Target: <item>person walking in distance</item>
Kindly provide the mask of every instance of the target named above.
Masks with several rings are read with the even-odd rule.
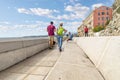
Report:
[[[87,26],[85,26],[84,31],[85,37],[88,37],[88,30]]]
[[[55,26],[52,24],[54,24],[51,20],[50,25],[48,25],[47,30],[49,38],[49,49],[52,49],[53,48],[54,36],[55,34],[54,33],[56,30]]]
[[[57,30],[57,38],[59,50],[61,53],[62,49],[62,46],[64,33],[66,33],[68,31],[63,28],[63,23],[60,23],[60,24]]]

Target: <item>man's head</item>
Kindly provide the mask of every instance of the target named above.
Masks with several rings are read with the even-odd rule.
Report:
[[[54,24],[52,20],[50,23],[50,24]]]

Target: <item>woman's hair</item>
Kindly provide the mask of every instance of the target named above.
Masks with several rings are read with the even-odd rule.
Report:
[[[60,26],[63,26],[63,23],[60,23]]]

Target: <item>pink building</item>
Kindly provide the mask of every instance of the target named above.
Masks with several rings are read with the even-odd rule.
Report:
[[[93,12],[93,26],[95,27],[99,25],[103,25],[104,26],[106,22],[107,21],[112,19],[112,8],[106,7],[107,6],[102,6],[98,8],[96,8]]]

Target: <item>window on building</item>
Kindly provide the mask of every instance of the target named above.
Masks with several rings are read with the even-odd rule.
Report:
[[[109,17],[106,17],[106,20],[109,20]]]
[[[98,12],[98,15],[100,15],[100,12]]]
[[[102,20],[104,20],[104,17],[102,17]]]
[[[107,15],[109,15],[109,12],[107,12]]]
[[[105,12],[100,13],[103,15],[105,15]]]
[[[100,17],[98,17],[98,20],[100,20]]]
[[[106,8],[106,10],[109,10],[109,8]]]

